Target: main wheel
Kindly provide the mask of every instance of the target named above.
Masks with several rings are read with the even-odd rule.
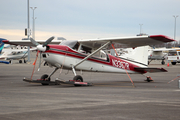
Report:
[[[163,61],[160,63],[163,65],[166,63]]]
[[[48,78],[48,75],[46,74],[45,74],[41,76],[41,79],[44,80],[47,78],[49,79],[48,80],[46,81],[50,81],[50,78]],[[50,85],[47,83],[40,83],[43,85]]]
[[[22,63],[22,60],[19,60],[19,63]]]
[[[75,80],[77,82],[83,82],[83,78],[79,75],[77,75],[72,79]],[[77,86],[81,86],[79,85],[74,85]]]

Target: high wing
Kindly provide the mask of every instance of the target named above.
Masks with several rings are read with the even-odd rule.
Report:
[[[152,35],[150,36],[140,36],[126,37],[122,37],[106,38],[88,39],[86,39],[78,40],[78,42],[83,44],[84,45],[92,48],[97,49],[103,45],[104,44],[110,41],[116,48],[134,48],[140,46],[150,45],[166,43],[167,42],[172,42],[176,40],[171,39],[166,36],[162,35]],[[34,46],[36,45],[32,44],[30,40],[3,40],[4,43],[14,45],[30,46]],[[50,43],[53,44],[58,44],[62,41],[60,40],[54,40]],[[43,44],[46,40],[36,40],[39,44]],[[111,48],[111,45],[107,46],[106,47],[107,49]]]
[[[32,44],[30,40],[4,40],[1,42],[4,42],[6,44],[16,45],[29,46],[34,46],[36,45]],[[61,43],[61,40],[54,40],[50,43],[53,44],[57,44]],[[42,44],[47,41],[45,40],[36,40],[36,42],[40,43],[38,44]]]
[[[114,44],[115,48],[133,48],[141,46],[150,45],[160,44],[168,42],[172,42],[176,41],[172,39],[167,37],[168,36],[160,35],[153,35],[149,36],[142,36],[126,37],[122,37],[110,38],[106,38],[90,39],[78,40],[78,42],[84,45],[92,48],[97,49],[101,46],[109,41],[113,44]],[[106,45],[106,49],[110,49],[111,47],[111,45],[107,46]]]

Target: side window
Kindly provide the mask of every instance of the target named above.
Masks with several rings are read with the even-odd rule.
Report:
[[[89,54],[91,53],[92,48],[87,47],[82,45],[81,48],[81,49],[84,53]]]
[[[180,52],[178,52],[178,55],[180,55]]]

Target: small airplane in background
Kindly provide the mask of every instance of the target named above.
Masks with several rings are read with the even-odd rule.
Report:
[[[157,48],[153,49],[148,49],[148,61],[149,59],[148,63],[149,65],[151,61],[156,60],[162,60],[161,63],[163,66],[165,63],[165,59],[167,59],[169,51],[170,52],[171,51],[175,51],[180,50],[180,48]]]
[[[3,43],[2,41],[7,39],[0,38],[0,46],[1,44],[0,51],[0,59],[9,60],[9,64],[10,62],[11,64],[13,60],[19,60],[19,63],[22,63],[24,61],[25,64],[26,62],[25,58],[27,58],[28,54],[28,50],[26,45],[25,47],[23,43],[23,46],[22,46],[15,44],[9,45],[8,43],[8,45]],[[58,44],[62,41],[58,40],[55,40],[57,41],[54,41],[51,43]],[[34,51],[38,49],[36,47],[32,47],[31,49],[30,47],[30,51]],[[21,41],[25,43],[29,40],[18,40],[20,44]],[[3,63],[6,62],[4,63],[8,63],[7,61],[0,61]],[[43,40],[39,40],[41,44],[41,42],[45,42]]]
[[[38,51],[40,51],[40,55],[43,57],[44,61],[48,63],[48,65],[56,68],[48,75],[46,74],[42,75],[40,80],[42,85],[48,85],[51,77],[57,70],[61,68],[65,69],[72,70],[74,76],[73,81],[83,82],[83,78],[81,75],[77,75],[76,72],[77,70],[84,71],[95,72],[99,72],[125,74],[144,74],[148,72],[168,72],[162,68],[148,68],[148,47],[144,45],[149,45],[160,44],[168,42],[174,42],[174,40],[167,37],[163,35],[152,35],[150,36],[139,36],[127,37],[105,38],[92,39],[76,40],[69,40],[63,41],[58,45],[52,45],[48,44],[55,38],[53,37],[49,38],[45,43],[41,44],[34,40],[35,39],[30,38],[31,42],[24,43],[26,46],[30,45],[31,46],[36,46]],[[117,48],[131,48],[135,49],[135,51],[128,60],[128,58],[126,58],[113,56],[105,53],[100,52],[104,49],[111,49],[113,48],[115,52]],[[16,44],[20,43],[20,42],[11,40],[3,40],[4,43],[9,44]],[[28,82],[33,82],[32,77]],[[20,45],[24,45],[23,44],[22,40]],[[148,82],[151,81],[147,78]],[[42,58],[40,57],[40,62]],[[139,47],[144,46],[146,47]]]
[[[163,52],[165,51],[169,51],[165,48],[161,48],[163,49],[148,49],[148,61],[149,59],[148,63],[149,65],[151,61],[156,60],[162,60],[161,63],[163,66],[165,64],[165,60],[167,56],[167,53]]]
[[[0,59],[9,60],[9,62],[5,61],[1,61],[1,63],[7,63],[5,64],[12,63],[13,60],[19,60],[19,63],[22,63],[22,58],[24,61],[25,64],[26,62],[25,58],[29,55],[27,54],[28,50],[27,47],[17,46],[14,45],[10,46],[6,45],[1,41],[6,39],[0,39]],[[34,51],[32,50],[37,50],[37,48],[32,48],[29,50]],[[6,46],[5,48],[3,47]]]
[[[25,64],[26,62],[25,58],[28,56],[28,49],[23,49],[25,48],[21,49],[4,49],[2,50],[2,54],[0,55],[0,59],[9,60],[9,63],[12,63],[13,60],[19,60],[19,63],[22,63],[22,59],[23,59]],[[38,49],[36,48],[31,48],[30,51],[34,51]]]

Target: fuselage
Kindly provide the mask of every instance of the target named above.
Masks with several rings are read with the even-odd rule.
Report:
[[[77,70],[89,71],[98,72],[105,72],[122,73],[126,73],[126,71],[131,74],[140,74],[140,72],[137,71],[133,68],[138,67],[147,67],[147,66],[141,63],[135,62],[137,61],[132,61],[123,59],[110,55],[106,54],[106,56],[104,57],[99,57],[93,56],[89,58],[74,68]],[[65,45],[48,45],[48,50],[44,51],[42,55],[44,60],[50,64],[51,65],[57,67],[62,67],[62,65],[64,69],[72,69],[72,66],[75,65],[83,59],[88,56],[88,54],[81,52],[75,50]],[[147,72],[141,72],[141,75],[142,74]]]
[[[4,53],[0,55],[0,59],[4,59],[8,60],[15,59],[13,60],[18,59],[22,59],[27,57],[28,55],[27,56],[26,51],[22,52],[16,52],[18,53],[14,52],[16,53],[10,52],[11,53],[7,52],[4,52]]]

